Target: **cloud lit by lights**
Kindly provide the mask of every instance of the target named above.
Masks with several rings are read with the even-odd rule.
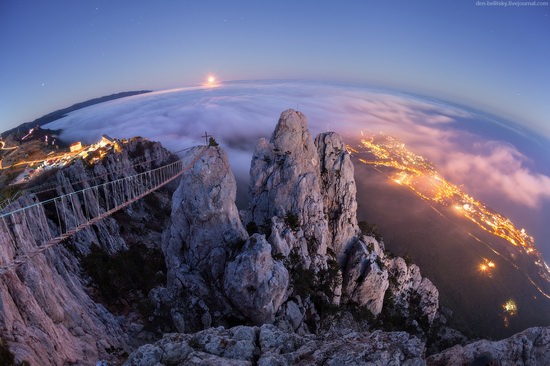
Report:
[[[347,136],[358,136],[361,130],[373,132],[381,131],[399,136],[410,149],[434,162],[444,176],[458,184],[464,184],[468,191],[475,194],[485,194],[484,190],[496,192],[509,201],[532,208],[538,208],[543,200],[550,200],[550,177],[533,171],[529,166],[529,159],[512,146],[504,142],[484,140],[473,133],[458,128],[460,119],[476,119],[475,114],[453,106],[434,101],[429,101],[403,94],[376,91],[362,87],[336,85],[320,83],[282,82],[244,82],[230,83],[212,89],[190,88],[147,94],[110,102],[77,111],[62,119],[49,125],[48,128],[64,128],[62,139],[92,141],[104,133],[119,137],[143,136],[163,142],[169,149],[177,149],[201,140],[197,137],[206,130],[216,135],[216,139],[226,145],[235,170],[247,173],[251,153],[259,137],[269,136],[281,112],[289,108],[297,108],[307,116],[314,134],[330,129]]]

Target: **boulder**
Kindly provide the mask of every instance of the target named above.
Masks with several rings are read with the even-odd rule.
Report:
[[[224,287],[225,293],[235,307],[247,318],[259,325],[273,322],[277,311],[286,299],[289,275],[282,262],[274,259],[271,254],[272,249],[270,244],[265,239],[265,235],[255,234],[246,241],[243,249],[234,260],[228,262],[225,272]]]
[[[343,289],[348,299],[360,306],[365,306],[370,310],[372,314],[377,315],[381,313],[384,300],[384,295],[389,285],[387,270],[380,267],[380,261],[374,252],[370,252],[367,245],[362,241],[357,241],[350,249],[349,256],[343,276]]]
[[[464,346],[457,345],[440,353],[428,357],[427,364],[431,366],[456,365],[476,365],[497,364],[501,366],[507,366],[550,365],[550,327],[534,327],[525,330],[506,339],[498,341],[480,340]]]

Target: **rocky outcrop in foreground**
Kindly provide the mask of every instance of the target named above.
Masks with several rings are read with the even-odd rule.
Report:
[[[486,363],[477,363],[480,365],[494,364],[504,366],[550,365],[550,327],[533,327],[503,340],[497,341],[482,340],[463,346],[457,345],[438,354],[430,356],[427,360],[428,365],[435,366],[458,365],[470,365],[474,359],[484,360]]]
[[[536,366],[550,364],[550,327],[542,328],[531,328],[502,341],[491,341],[483,340],[464,346],[455,346],[441,353],[424,358],[424,343],[405,332],[365,332],[329,333],[317,336],[313,335],[301,336],[281,330],[272,325],[264,325],[260,328],[241,326],[229,329],[213,328],[193,334],[169,334],[155,344],[143,346],[131,355],[124,366],[199,365],[257,365],[261,366],[282,365],[411,365],[419,366],[424,365],[434,366],[465,365]]]
[[[336,133],[321,133],[314,141],[309,132],[305,115],[289,109],[283,112],[270,139],[260,139],[252,158],[250,173],[249,210],[238,215],[235,203],[236,184],[226,155],[220,147],[210,147],[184,176],[173,197],[171,222],[164,234],[162,247],[165,254],[168,273],[167,286],[154,289],[150,295],[155,308],[155,317],[167,319],[180,333],[191,333],[214,327],[200,334],[224,339],[228,342],[209,341],[197,348],[193,344],[203,342],[191,335],[173,335],[162,341],[168,348],[173,339],[185,350],[177,361],[166,361],[192,364],[202,358],[210,362],[224,355],[223,362],[255,362],[288,364],[316,360],[334,356],[337,364],[339,359],[381,359],[390,362],[419,359],[424,355],[424,341],[405,333],[370,333],[376,322],[391,322],[393,318],[409,323],[418,318],[426,321],[411,324],[421,333],[434,321],[438,308],[438,291],[428,279],[421,277],[418,267],[406,264],[402,258],[387,255],[381,241],[359,229],[356,213],[357,208],[354,169],[342,138]],[[239,351],[215,349],[244,341],[238,338],[232,340],[235,324],[256,325],[262,328],[237,328],[250,335],[249,343]],[[277,353],[258,341],[268,329],[276,333]],[[138,354],[164,354],[155,346],[147,346],[131,357],[131,364],[145,362]],[[360,318],[355,324],[355,334],[346,325],[353,316]],[[344,331],[344,338],[321,335],[329,329],[331,333]],[[182,159],[193,160],[198,151],[192,150]],[[290,340],[298,342],[288,350],[281,351]],[[386,301],[392,302],[382,318],[382,312]],[[365,356],[375,349],[384,350],[371,356]],[[248,356],[237,356],[243,350]]]
[[[263,138],[259,141],[251,161],[249,197],[249,210],[243,214],[245,227],[240,220],[235,203],[236,184],[225,152],[220,147],[210,147],[185,175],[173,197],[171,223],[163,238],[163,250],[167,259],[168,281],[166,288],[157,288],[151,295],[158,315],[168,316],[177,331],[192,332],[213,326],[227,326],[235,323],[260,325],[268,323],[303,334],[318,332],[327,320],[320,309],[345,305],[365,309],[375,317],[381,314],[385,298],[394,299],[390,316],[409,317],[424,317],[427,325],[433,323],[438,307],[438,291],[428,279],[421,277],[418,267],[407,265],[403,259],[386,256],[382,241],[360,232],[356,215],[357,204],[353,165],[341,137],[334,133],[320,134],[314,141],[309,132],[305,115],[290,109],[283,112],[269,141]],[[198,151],[190,150],[184,160],[192,160]]]
[[[34,365],[94,364],[100,358],[118,364],[133,349],[126,365],[413,365],[425,365],[428,333],[445,323],[439,311],[438,291],[429,279],[422,277],[419,268],[385,250],[383,241],[357,222],[353,165],[340,135],[325,132],[312,140],[304,114],[290,110],[283,112],[270,140],[260,139],[251,162],[248,212],[239,212],[235,204],[236,183],[224,150],[211,145],[197,158],[202,148],[190,149],[183,157],[184,165],[196,161],[184,174],[170,201],[156,192],[35,258],[15,271],[0,278],[0,331],[18,361],[27,360]],[[500,342],[481,341],[430,356],[428,364],[469,364],[481,352],[489,352],[505,364],[543,364],[548,360],[549,328],[535,328]],[[93,169],[102,179],[111,180],[137,173],[135,159],[163,151],[159,144],[136,139],[108,154],[90,167],[79,161],[55,175],[59,195],[89,186],[88,182],[70,183]],[[36,236],[45,224],[56,230],[55,222],[35,219],[36,225],[17,223],[13,233],[0,232],[0,259],[9,261],[18,245],[26,247],[25,237],[34,229]],[[159,253],[154,257],[144,257],[133,263],[126,257],[109,268],[105,263],[141,244]],[[446,332],[431,334],[441,338],[441,344],[463,338],[446,327]],[[64,213],[65,218],[81,214],[76,204],[73,211]],[[145,281],[140,288],[122,281],[126,275],[126,282]],[[171,155],[164,154],[156,163],[165,164]],[[157,269],[153,262],[167,264]]]
[[[260,366],[313,365],[346,365],[350,366],[377,365],[425,365],[423,358],[423,344],[417,339],[404,332],[384,332],[378,331],[371,333],[326,334],[321,336],[310,335],[302,336],[283,331],[272,325],[264,325],[259,327],[238,326],[230,329],[212,328],[193,334],[169,334],[155,344],[143,346],[131,355],[125,364],[126,366],[165,365],[237,365],[241,366],[256,365]]]

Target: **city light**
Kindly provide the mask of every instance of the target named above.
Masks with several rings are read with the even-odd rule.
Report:
[[[534,239],[526,233],[525,229],[518,229],[509,219],[485,206],[482,202],[476,200],[464,192],[460,187],[445,180],[436,170],[433,164],[423,157],[410,152],[404,143],[394,137],[382,134],[378,134],[369,137],[365,137],[361,140],[361,144],[373,159],[359,159],[362,163],[378,167],[387,167],[395,169],[389,179],[400,185],[406,186],[423,199],[451,207],[482,229],[506,240],[511,244],[530,254],[538,254],[534,249]],[[492,262],[485,264],[492,269],[496,265]]]
[[[503,305],[504,310],[511,316],[513,316],[517,314],[517,306],[514,300],[510,299]]]
[[[397,138],[381,133],[368,135],[362,132],[360,146],[353,150],[361,163],[372,166],[378,171],[388,177],[393,183],[409,189],[422,199],[429,202],[433,202],[452,209],[459,215],[470,221],[483,230],[504,240],[515,248],[530,256],[534,265],[538,267],[538,273],[545,281],[550,282],[550,268],[544,261],[540,252],[536,250],[533,237],[528,234],[525,229],[516,227],[510,219],[488,207],[465,192],[458,186],[446,180],[429,160],[408,150],[405,144]],[[494,262],[486,260],[476,267],[481,273],[485,273],[491,278],[496,266]],[[550,298],[550,295],[528,276],[529,280],[545,297]],[[509,256],[512,261],[517,259],[519,253],[510,250]],[[502,255],[496,251],[496,255]]]
[[[492,274],[493,268],[494,270],[496,266],[494,262],[487,259],[484,259],[484,262],[480,263],[478,267],[479,271],[480,271],[485,274],[488,274],[490,278],[491,276],[492,278]]]

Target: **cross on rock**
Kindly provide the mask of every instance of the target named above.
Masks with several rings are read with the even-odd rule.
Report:
[[[210,135],[209,136],[205,130],[205,134],[202,136],[200,136],[205,138],[205,144],[208,145],[209,143],[209,138],[213,136]]]

